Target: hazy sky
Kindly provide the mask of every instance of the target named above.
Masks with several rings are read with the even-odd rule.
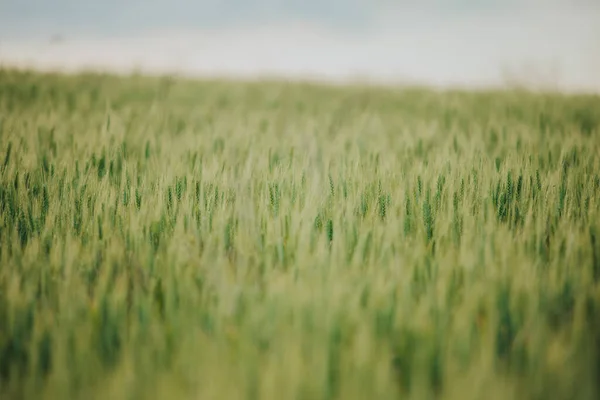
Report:
[[[374,3],[357,0],[290,0],[286,1],[268,0],[127,0],[120,1],[116,0],[0,0],[0,25],[5,27],[2,33],[23,35],[30,31],[66,31],[71,32],[84,31],[98,33],[129,32],[141,30],[178,27],[183,28],[211,28],[243,24],[248,25],[272,22],[291,19],[303,19],[335,26],[358,26],[367,24],[379,7]]]
[[[308,75],[342,78],[358,74],[378,80],[414,80],[434,84],[485,85],[503,83],[508,76],[541,84],[552,83],[564,88],[600,91],[600,0],[395,0],[120,0],[0,0],[0,63],[71,69],[87,67],[126,70],[136,66],[146,70],[190,73]],[[48,43],[55,34],[66,39],[59,43]]]
[[[293,20],[303,20],[333,28],[352,29],[368,28],[376,25],[379,17],[385,15],[392,9],[399,13],[418,10],[432,14],[441,14],[450,17],[477,13],[487,15],[500,12],[517,14],[527,9],[542,12],[554,9],[566,9],[572,12],[582,12],[590,8],[600,8],[600,0],[412,0],[209,0],[0,0],[0,35],[7,37],[50,34],[81,34],[110,35],[168,28],[183,28],[187,29],[228,27],[243,25],[247,26]]]

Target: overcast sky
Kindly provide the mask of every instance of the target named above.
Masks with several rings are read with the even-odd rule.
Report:
[[[81,34],[108,35],[172,28],[199,29],[238,26],[248,26],[294,20],[302,20],[334,28],[350,30],[372,27],[377,24],[378,18],[387,14],[392,7],[398,13],[420,10],[425,13],[445,15],[449,18],[459,15],[506,13],[518,14],[527,10],[535,10],[541,13],[559,9],[574,13],[600,8],[600,0],[396,0],[193,0],[0,0],[0,34],[6,37],[52,34]]]
[[[166,28],[215,28],[242,24],[249,25],[275,22],[292,19],[302,19],[333,26],[358,27],[368,23],[379,8],[374,3],[357,0],[219,0],[104,0],[0,0],[0,25],[5,27],[2,33],[23,35],[29,32],[54,31],[106,33],[139,31]]]
[[[0,63],[22,64],[68,68],[99,66],[111,69],[127,69],[134,65],[152,70],[247,74],[263,73],[324,75],[338,77],[356,74],[378,78],[414,79],[435,84],[496,84],[510,73],[531,79],[554,81],[560,85],[600,91],[600,19],[600,0],[370,0],[69,0],[0,0]],[[65,40],[60,43],[48,44],[50,38],[60,36]]]

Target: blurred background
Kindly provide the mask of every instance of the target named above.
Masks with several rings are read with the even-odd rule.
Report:
[[[288,0],[0,0],[0,64],[64,70],[96,69],[125,73],[134,69],[144,72],[231,76],[270,76],[335,80],[359,79],[379,82],[412,83],[440,86],[460,86],[475,87],[514,84],[570,91],[600,92],[600,0],[438,0],[432,1]]]

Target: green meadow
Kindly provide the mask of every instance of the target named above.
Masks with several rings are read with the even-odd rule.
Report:
[[[521,90],[471,91],[342,86],[276,81],[247,82],[98,74],[60,75],[1,69],[0,80],[0,399],[346,399],[597,399],[600,395],[600,96],[533,93]]]

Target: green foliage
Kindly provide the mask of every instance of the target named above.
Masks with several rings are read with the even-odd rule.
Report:
[[[0,398],[132,398],[331,399],[598,398],[600,391],[600,146],[598,138],[600,98],[518,92],[434,92],[421,89],[392,89],[264,82],[191,81],[137,76],[119,77],[94,74],[62,75],[0,69]]]

